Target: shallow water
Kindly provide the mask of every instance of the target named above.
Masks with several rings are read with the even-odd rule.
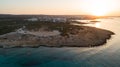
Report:
[[[0,48],[0,67],[119,67],[120,65],[120,31],[119,33],[120,27],[120,18],[115,18],[111,19],[97,19],[101,21],[98,25],[99,26],[93,25],[91,25],[100,28],[101,28],[113,31],[116,34],[104,45],[99,47],[89,48],[81,48],[77,47],[71,48],[73,47],[53,48],[44,47],[34,48],[18,48],[4,49]]]

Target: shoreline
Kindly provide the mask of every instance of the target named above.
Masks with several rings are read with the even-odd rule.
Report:
[[[106,30],[93,27],[83,26],[81,26],[79,27],[83,29],[81,30],[76,30],[78,31],[73,30],[74,33],[77,32],[76,34],[75,34],[66,33],[70,36],[63,36],[59,35],[51,36],[43,37],[35,35],[29,34],[16,33],[10,34],[6,34],[5,36],[1,37],[0,38],[0,48],[19,48],[23,47],[22,48],[26,47],[33,48],[37,48],[41,46],[50,47],[91,47],[100,46],[106,43],[108,39],[110,39],[112,34],[113,36],[114,34],[114,33],[110,31]]]

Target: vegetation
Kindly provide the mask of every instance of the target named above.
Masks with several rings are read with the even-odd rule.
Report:
[[[26,26],[27,31],[28,30],[32,30],[37,31],[42,27],[46,27],[46,30],[51,31],[56,30],[60,31],[62,36],[68,36],[68,33],[74,34],[78,32],[75,30],[79,29],[83,29],[81,27],[72,25],[69,23],[64,23],[60,22],[62,23],[47,22],[43,22],[37,21],[37,22],[23,21],[16,21],[18,22],[11,20],[13,21],[0,21],[0,26],[1,24],[0,29],[0,35],[8,33],[16,30],[17,29],[22,28],[20,27]]]
[[[44,15],[0,15],[0,35],[2,35],[16,30],[17,29],[22,28],[20,27],[27,26],[25,27],[29,30],[38,30],[42,27],[46,27],[49,28],[45,30],[59,30],[61,33],[61,35],[67,35],[68,33],[69,32],[73,34],[75,33],[75,29],[81,29],[81,27],[72,25],[69,24],[71,23],[61,23],[47,22],[38,21],[34,22],[25,20],[23,19],[27,19],[35,17],[45,17],[43,16],[47,17],[45,16],[50,17],[65,17],[71,19],[81,19],[79,15],[77,16],[71,16],[73,15],[69,16],[71,15],[65,16],[67,15],[63,16],[65,15],[61,16],[59,16],[55,15],[57,16],[54,16],[50,15],[52,16]],[[89,16],[87,16],[83,19],[93,19],[96,17]],[[74,29],[74,33],[73,31]]]

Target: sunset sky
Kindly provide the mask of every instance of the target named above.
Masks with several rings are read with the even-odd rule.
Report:
[[[69,15],[67,14],[72,15],[87,15],[85,14],[94,15],[120,15],[120,0],[0,0],[0,14],[43,14],[58,15],[64,15],[66,14]]]

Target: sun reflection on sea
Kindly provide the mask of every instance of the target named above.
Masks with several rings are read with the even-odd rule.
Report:
[[[100,28],[101,24],[99,23],[95,23],[95,27]]]
[[[73,25],[84,26],[89,26],[99,28],[101,28],[101,22],[100,21],[102,20],[97,19],[95,20],[75,20],[78,22],[82,22],[82,24],[80,23],[72,23]],[[83,24],[84,23],[86,24]]]
[[[93,23],[83,25],[85,26],[89,26],[99,28],[101,28],[101,23],[100,22],[96,22],[96,23],[93,24]]]

